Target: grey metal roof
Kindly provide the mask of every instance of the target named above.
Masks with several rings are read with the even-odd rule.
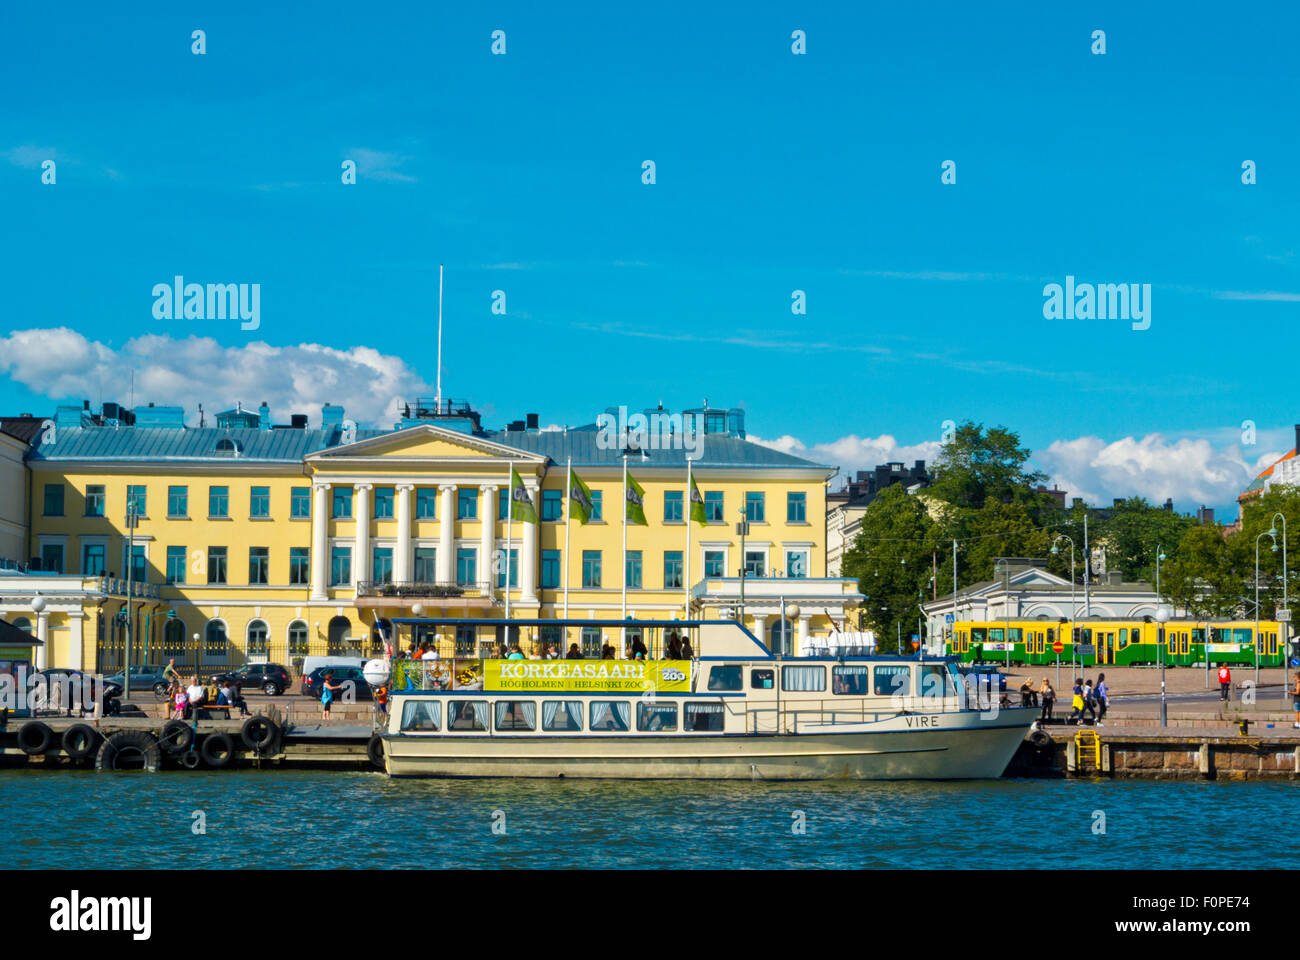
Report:
[[[598,443],[601,433],[592,428],[566,431],[545,431],[536,433],[496,431],[486,433],[487,439],[523,450],[547,456],[557,464],[565,464],[571,455],[575,466],[598,466],[621,465],[622,453],[621,449],[603,449]],[[692,458],[697,466],[723,467],[728,466],[743,467],[748,466],[834,469],[829,467],[742,439],[722,436],[707,436],[702,438],[702,447]],[[642,461],[639,455],[629,458],[629,466],[640,464],[650,467],[685,467],[688,450],[682,449],[646,450],[646,460]]]

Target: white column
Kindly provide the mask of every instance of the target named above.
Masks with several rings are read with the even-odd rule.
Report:
[[[356,484],[355,488],[354,503],[354,518],[356,526],[353,564],[354,586],[359,582],[369,580],[370,565],[369,561],[371,505],[369,495],[373,484]]]
[[[313,484],[313,500],[311,522],[311,535],[312,539],[311,554],[311,600],[326,600],[329,565],[327,529],[328,525],[328,492],[331,484],[325,483]]]
[[[43,611],[37,615],[36,637],[43,643],[36,647],[34,653],[37,669],[42,670],[55,665],[51,661],[51,654],[49,650],[48,612]]]
[[[519,560],[520,575],[520,603],[537,603],[537,551],[538,523],[524,522],[522,543]],[[538,493],[539,483],[535,480],[525,480],[525,488],[539,513]]]
[[[393,581],[398,582],[407,582],[411,580],[411,496],[414,486],[410,484],[401,484],[396,486],[396,503],[397,537],[393,567]]]
[[[768,643],[766,627],[767,615],[755,612],[750,614],[751,618],[750,630],[759,641],[765,645]]]
[[[796,656],[806,656],[809,633],[810,615],[802,615],[798,618],[797,635],[797,646],[794,652]]]
[[[440,537],[437,559],[438,581],[445,584],[454,582],[455,574],[453,538],[456,506],[455,497],[456,486],[452,484],[439,485],[440,497],[439,510],[440,526],[439,531]]]
[[[494,539],[497,507],[495,496],[498,486],[490,484],[485,484],[480,486],[481,494],[481,534],[479,554],[480,558],[480,579],[489,583],[489,589],[494,581],[492,560],[493,561],[495,546]],[[507,576],[507,590],[509,581]]]
[[[77,610],[69,613],[70,632],[69,655],[69,668],[77,670],[87,669],[84,660],[84,645],[83,628],[84,612]]]

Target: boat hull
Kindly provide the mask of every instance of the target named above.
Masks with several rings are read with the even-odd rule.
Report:
[[[393,777],[477,777],[630,779],[905,780],[979,779],[1000,777],[1018,748],[1037,711],[1004,710],[992,720],[973,712],[924,718],[934,726],[908,726],[905,716],[880,723],[856,724],[832,731],[819,727],[795,734],[528,737],[444,735],[385,735],[386,770]]]

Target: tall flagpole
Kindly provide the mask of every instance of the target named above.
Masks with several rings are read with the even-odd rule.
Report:
[[[690,595],[691,547],[691,528],[693,507],[692,492],[692,459],[686,456],[687,473],[686,492],[685,498],[686,502],[686,542],[684,568],[684,619],[690,620],[689,607]]]
[[[443,290],[443,264],[439,266],[439,296],[438,319],[437,357],[436,380],[436,403],[440,412],[441,390],[442,342],[442,312]]]
[[[563,616],[567,620],[569,613],[569,580],[570,552],[570,526],[572,498],[572,478],[571,455],[567,463],[565,502],[565,542],[563,559],[564,567],[564,589]],[[564,637],[567,643],[567,626]]]
[[[627,501],[628,484],[627,451],[623,451],[623,471],[622,552],[622,620],[627,621]],[[625,627],[621,631],[620,639],[622,644],[626,647],[627,631]]]
[[[509,471],[506,485],[508,502],[507,511],[507,535],[504,553],[505,561],[504,583],[505,597],[505,614],[507,621],[510,616],[510,555],[512,532],[513,496],[513,461],[508,464]],[[505,640],[509,641],[509,628],[507,624]],[[485,517],[485,522],[495,523],[495,517],[489,520]]]

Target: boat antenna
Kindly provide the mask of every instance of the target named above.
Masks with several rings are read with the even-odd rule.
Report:
[[[440,412],[441,406],[442,336],[443,279],[444,266],[440,263],[439,270],[438,330],[437,341],[436,395],[436,407]]]

